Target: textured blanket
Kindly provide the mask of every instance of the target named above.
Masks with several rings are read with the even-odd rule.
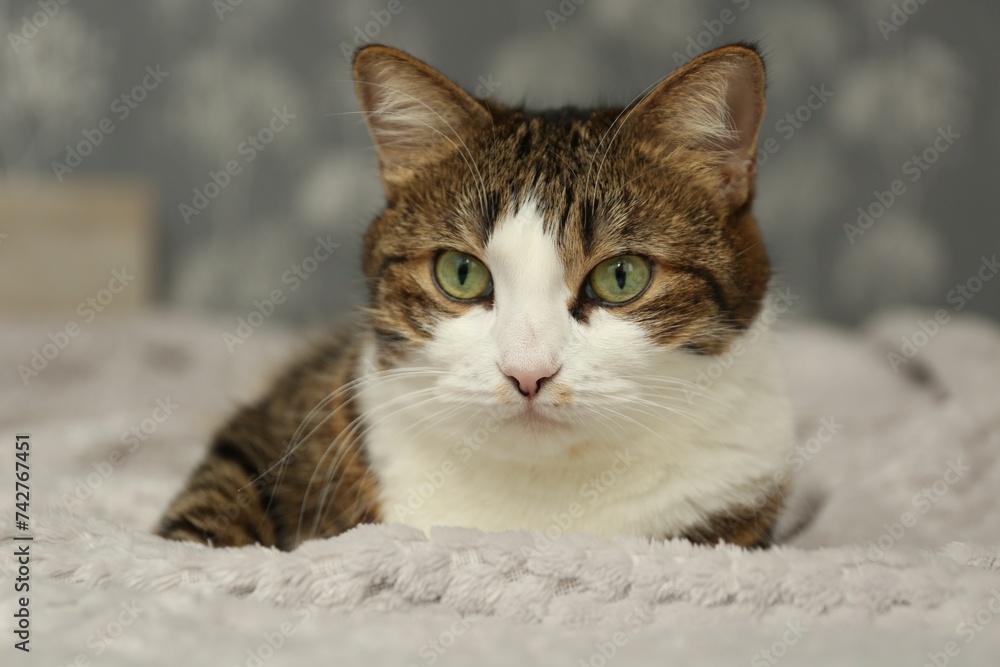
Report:
[[[860,334],[807,325],[790,326],[783,336],[800,442],[791,462],[800,471],[779,531],[781,547],[758,552],[626,539],[610,543],[578,534],[489,533],[444,527],[427,535],[399,526],[365,526],[333,539],[310,542],[291,554],[262,548],[218,550],[160,540],[147,532],[229,409],[261,391],[272,372],[302,345],[303,336],[264,326],[230,352],[221,335],[232,323],[152,313],[138,320],[99,319],[56,348],[44,349],[64,322],[0,326],[3,453],[0,457],[0,542],[0,651],[5,665],[264,664],[455,665],[478,664],[749,664],[996,665],[1000,649],[1000,409],[1000,329],[988,321],[952,316],[936,326],[927,312],[898,312],[871,322]],[[29,530],[17,530],[13,512],[16,433],[31,433]],[[30,597],[30,654],[13,648],[22,596]],[[29,543],[28,592],[14,592],[24,572],[14,552]],[[37,349],[46,363],[35,375],[22,373]]]

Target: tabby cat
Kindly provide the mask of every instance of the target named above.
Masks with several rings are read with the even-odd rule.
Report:
[[[762,547],[767,544],[788,483],[785,459],[792,443],[791,417],[765,312],[771,268],[752,210],[758,132],[765,111],[763,62],[755,46],[741,44],[714,49],[682,67],[625,108],[527,110],[472,97],[429,66],[401,51],[376,44],[359,50],[353,63],[356,89],[377,149],[386,206],[365,234],[362,262],[370,298],[362,320],[288,370],[263,400],[242,410],[223,428],[158,527],[160,536],[220,546],[259,544],[292,550],[305,539],[333,536],[366,522],[542,531],[674,538]]]

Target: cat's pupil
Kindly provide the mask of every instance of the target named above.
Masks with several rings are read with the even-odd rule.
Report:
[[[627,275],[625,267],[623,262],[619,261],[616,265],[615,272],[616,281],[620,289],[624,289],[626,282]]]
[[[469,270],[469,259],[462,259],[458,267],[457,271],[459,283],[464,286],[466,282],[468,276]]]

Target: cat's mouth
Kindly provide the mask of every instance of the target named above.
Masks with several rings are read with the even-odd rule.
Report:
[[[512,418],[519,423],[529,428],[540,429],[562,428],[567,426],[571,423],[566,417],[563,410],[556,406],[541,404],[535,401],[526,401],[524,407]]]

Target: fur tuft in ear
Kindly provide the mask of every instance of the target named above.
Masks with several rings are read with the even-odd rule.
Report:
[[[762,59],[755,49],[744,45],[722,47],[706,53],[674,73],[636,106],[633,111],[636,121],[652,135],[652,143],[667,150],[686,149],[701,153],[716,165],[722,191],[729,203],[734,206],[742,205],[752,192],[756,169],[757,140],[765,111],[765,73]]]
[[[456,151],[464,150],[464,138],[490,120],[489,114],[479,102],[431,67],[401,51],[380,45],[363,47],[355,56],[353,68],[356,91],[377,149],[383,183],[388,193],[396,186],[409,180],[419,169]]]

